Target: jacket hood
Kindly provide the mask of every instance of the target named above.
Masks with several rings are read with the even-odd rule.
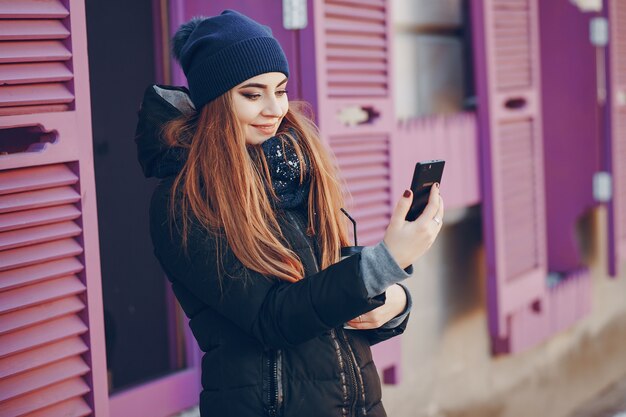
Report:
[[[167,178],[179,173],[187,157],[187,153],[185,149],[169,147],[163,140],[161,130],[166,123],[184,114],[196,111],[190,99],[189,90],[183,87],[160,85],[151,85],[146,90],[138,114],[138,122],[135,135],[135,142],[137,146],[137,154],[138,160],[146,177]]]

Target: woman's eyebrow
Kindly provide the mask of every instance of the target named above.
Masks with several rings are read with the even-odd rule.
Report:
[[[266,89],[267,87],[267,85],[259,83],[249,83],[239,87],[240,89],[244,88],[253,87],[262,89]],[[288,79],[286,78],[280,82],[276,87],[279,87],[287,82]]]

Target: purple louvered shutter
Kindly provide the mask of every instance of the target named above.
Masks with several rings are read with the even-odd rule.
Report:
[[[76,0],[0,1],[0,91],[0,416],[67,416],[108,415],[108,403],[98,246],[95,188],[94,182],[84,3]]]
[[[362,1],[318,1],[314,3],[315,14],[318,120],[322,135],[336,155],[338,164],[349,191],[353,199],[348,208],[358,223],[359,244],[374,244],[382,238],[391,213],[391,175],[390,164],[391,138],[394,127],[393,120],[393,106],[389,76],[390,71],[389,40],[387,32],[388,19],[387,2],[383,0]]]
[[[488,277],[487,288],[489,323],[493,352],[498,353],[518,351],[544,338],[546,327],[539,316],[546,293],[546,257],[541,112],[540,107],[540,68],[539,64],[537,0],[487,0],[472,3],[473,12],[477,92],[482,175],[484,236],[487,255]]]
[[[626,259],[626,0],[608,0],[608,9],[610,24],[609,59],[609,104],[608,108],[610,121],[609,162],[613,180],[613,198],[609,205],[609,271],[612,276],[616,276],[620,271],[620,267]]]
[[[387,0],[321,0],[314,2],[315,59],[317,84],[316,95],[318,122],[322,136],[335,154],[348,194],[352,197],[347,199],[347,209],[358,224],[359,245],[368,245],[376,243],[382,239],[391,214],[393,199],[391,160],[395,122],[391,81],[390,30],[390,15]],[[400,338],[395,338],[373,347],[375,362],[383,374],[385,382],[394,383],[398,381],[400,361]]]
[[[53,0],[36,1],[32,0],[0,2],[0,18],[3,22],[0,26],[0,38],[3,42],[0,51],[0,79],[4,84],[0,90],[0,115],[47,111],[61,111],[73,108],[74,104],[72,62],[71,46],[67,42],[70,37],[70,31],[67,25],[69,18],[69,11],[61,1]]]

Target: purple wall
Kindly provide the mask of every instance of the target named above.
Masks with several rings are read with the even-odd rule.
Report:
[[[315,73],[314,69],[315,61],[313,43],[313,19],[312,2],[308,1],[308,26],[302,30],[288,30],[283,28],[283,12],[282,1],[274,0],[274,5],[268,6],[268,2],[262,2],[250,0],[239,0],[235,2],[231,0],[214,0],[210,2],[196,0],[182,1],[178,0],[172,2],[170,8],[170,33],[173,34],[181,23],[196,15],[210,16],[217,15],[226,9],[234,9],[249,16],[263,24],[270,26],[274,35],[279,41],[284,50],[289,62],[290,72],[289,95],[291,99],[304,99],[315,104]],[[177,63],[173,63],[174,84],[184,84],[184,77]]]
[[[582,215],[595,205],[592,193],[593,173],[599,170],[600,124],[599,109],[596,98],[596,52],[589,40],[589,22],[595,13],[583,13],[568,0],[540,1],[541,64],[546,202],[547,224],[548,271],[567,272],[579,268],[583,262],[576,240],[575,232],[576,224]]]

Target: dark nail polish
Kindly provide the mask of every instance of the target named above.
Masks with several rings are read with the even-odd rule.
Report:
[[[403,197],[407,198],[411,196],[411,194],[410,189],[409,191],[408,189],[404,191]]]

